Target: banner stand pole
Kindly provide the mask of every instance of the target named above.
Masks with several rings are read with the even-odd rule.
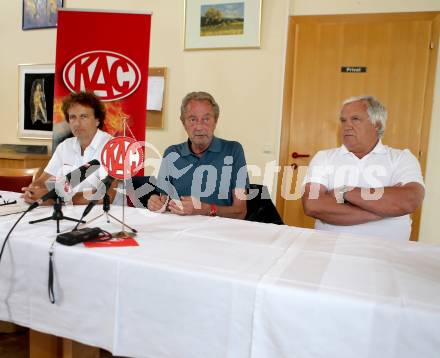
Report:
[[[137,231],[132,228],[125,223],[125,214],[126,192],[126,187],[125,182],[127,173],[124,167],[124,173],[123,186],[122,190],[124,195],[124,198],[122,202],[122,221],[115,218],[115,219],[121,223],[122,227],[120,232],[112,233],[112,237],[117,238],[127,237],[131,237],[136,236]],[[126,137],[126,133],[127,121],[128,117],[124,116],[122,117],[123,121],[123,136]],[[125,231],[126,227],[130,229],[132,231],[130,232]],[[128,175],[128,179],[132,178],[131,177],[131,172],[129,177]],[[125,157],[124,159],[124,165],[125,163]]]

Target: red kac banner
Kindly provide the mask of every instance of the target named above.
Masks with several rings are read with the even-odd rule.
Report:
[[[149,53],[151,18],[151,14],[60,9],[58,15],[55,75],[53,149],[70,134],[70,130],[62,114],[61,105],[63,98],[71,92],[88,91],[94,92],[105,104],[107,113],[104,130],[115,136],[123,135],[123,118],[127,117],[127,136],[133,135],[139,141],[145,141],[147,84],[148,80]]]

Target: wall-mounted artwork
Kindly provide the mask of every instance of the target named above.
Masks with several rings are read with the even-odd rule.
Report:
[[[49,28],[53,28],[57,26],[57,10],[63,7],[63,0],[23,0],[23,4],[22,29],[25,30],[34,29]]]
[[[261,0],[186,0],[185,7],[185,49],[238,48],[258,48],[260,44],[261,2]]]
[[[18,131],[18,136],[22,138],[37,138],[44,139],[52,137],[53,117],[54,81],[54,65],[19,65],[19,108]]]

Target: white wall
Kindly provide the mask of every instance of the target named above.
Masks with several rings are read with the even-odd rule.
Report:
[[[437,225],[440,215],[440,188],[438,184],[440,181],[440,166],[437,164],[440,157],[440,53],[439,53],[437,65],[437,70],[435,82],[434,100],[429,145],[425,182],[426,182],[426,195],[423,206],[419,241],[440,243],[440,236]],[[440,11],[440,0],[334,0],[330,1],[326,0],[290,0],[290,15],[313,15],[336,14],[365,13],[401,12]]]
[[[440,157],[440,50],[439,52],[437,66],[437,70],[435,83],[434,98],[429,144],[425,182],[426,186],[426,195],[422,212],[420,236],[420,241],[433,242],[440,243],[439,225],[438,227],[440,215],[440,166],[438,165]]]
[[[33,31],[21,31],[22,12],[21,1],[16,0],[14,1],[6,1],[1,4],[3,8],[0,17],[0,43],[1,47],[0,62],[0,119],[1,123],[0,130],[0,143],[21,143],[26,144],[30,143],[45,144],[50,141],[20,140],[17,137],[18,107],[18,64],[43,64],[54,63],[56,31],[53,29],[48,29]]]

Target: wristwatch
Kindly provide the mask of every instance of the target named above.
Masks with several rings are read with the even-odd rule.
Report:
[[[210,214],[208,215],[213,216],[217,216],[217,206],[214,204],[210,204]]]
[[[344,203],[345,201],[344,194],[352,189],[353,188],[344,185],[344,186],[336,188],[334,190],[336,201],[338,203]]]

